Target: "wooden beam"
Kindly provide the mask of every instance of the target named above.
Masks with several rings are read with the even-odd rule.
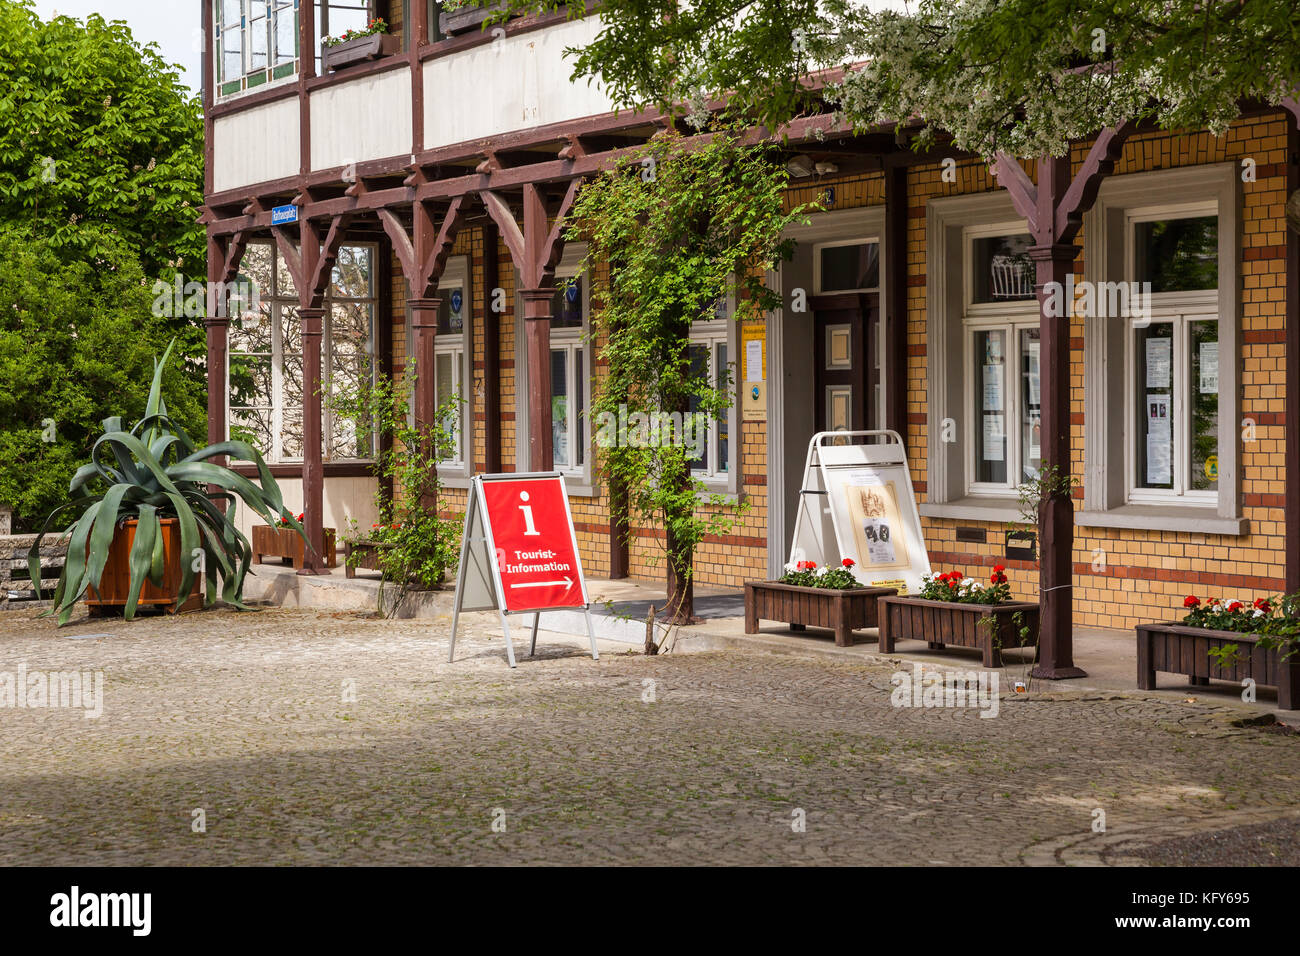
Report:
[[[1118,127],[1110,127],[1101,131],[1088,153],[1080,170],[1075,176],[1055,212],[1054,226],[1057,242],[1072,242],[1082,225],[1084,213],[1094,204],[1103,179],[1113,173],[1115,164],[1121,156],[1125,142],[1134,131],[1137,126],[1131,121]]]

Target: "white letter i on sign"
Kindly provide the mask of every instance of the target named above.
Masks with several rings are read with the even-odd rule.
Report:
[[[531,507],[526,504],[522,504],[519,508],[523,514],[526,527],[525,536],[540,536],[540,532],[535,529],[532,511]],[[520,492],[520,500],[526,503],[529,499],[529,494],[526,492]]]

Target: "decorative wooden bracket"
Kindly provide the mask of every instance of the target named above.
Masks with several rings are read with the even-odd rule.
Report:
[[[559,160],[572,161],[583,158],[587,155],[587,151],[581,142],[580,138],[576,135],[571,135],[566,137],[567,141],[567,145],[559,150],[558,155]]]
[[[522,230],[505,199],[491,190],[484,190],[479,193],[489,214],[497,226],[520,275],[522,289],[546,288],[552,283],[555,268],[562,254],[563,246],[561,239],[566,219],[583,180],[576,176],[571,182],[553,218],[554,225],[547,231],[548,224],[551,220],[540,192],[535,184],[525,184],[523,191],[524,221]]]
[[[249,232],[243,231],[233,234],[226,248],[220,279],[223,284],[229,284],[235,278],[244,255],[249,239]]]
[[[407,280],[410,297],[416,299],[433,297],[463,220],[464,197],[453,198],[431,243],[426,238],[427,248],[419,249],[421,228],[418,217],[428,214],[426,210],[416,209],[417,223],[417,235],[414,243],[392,210],[385,208],[377,211]]]
[[[485,157],[477,166],[475,172],[480,175],[500,171],[503,167],[494,150],[485,150]]]
[[[271,227],[282,260],[294,281],[301,308],[321,308],[325,290],[344,239],[350,215],[343,214],[332,217],[324,242],[319,239],[317,228],[307,220],[300,224],[302,243],[296,248],[284,227]]]

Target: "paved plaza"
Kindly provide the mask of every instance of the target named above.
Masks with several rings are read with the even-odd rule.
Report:
[[[84,708],[0,707],[0,864],[951,864],[1293,864],[1300,811],[1300,738],[1225,698],[1039,689],[1026,696],[1004,695],[994,719],[971,707],[894,707],[891,675],[911,666],[879,658],[848,661],[734,650],[648,657],[605,642],[599,662],[584,656],[581,639],[543,633],[535,659],[518,633],[520,666],[509,671],[495,618],[472,614],[453,665],[447,663],[447,620],[385,621],[360,612],[269,609],[248,614],[222,610],[164,618],[85,620],[60,631],[28,610],[0,613],[0,674],[103,673],[102,717],[87,720]]]

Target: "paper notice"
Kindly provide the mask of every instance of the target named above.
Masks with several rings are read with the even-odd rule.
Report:
[[[1170,396],[1148,394],[1146,401],[1147,425],[1147,472],[1146,481],[1148,485],[1166,485],[1172,482],[1172,433],[1170,413]]]
[[[1171,373],[1171,351],[1172,341],[1168,339],[1148,338],[1146,342],[1146,388],[1151,389],[1170,389]]]
[[[1217,342],[1201,342],[1199,348],[1199,391],[1203,394],[1217,394],[1219,390],[1219,348]]]
[[[763,344],[761,340],[751,339],[746,342],[745,351],[745,380],[750,383],[763,381]]]
[[[1005,460],[1005,430],[1002,415],[991,415],[985,414],[983,418],[983,460],[991,462],[1000,462]]]
[[[983,411],[1003,411],[1003,365],[984,365],[983,370]]]

